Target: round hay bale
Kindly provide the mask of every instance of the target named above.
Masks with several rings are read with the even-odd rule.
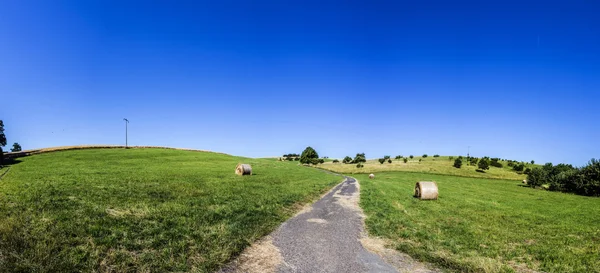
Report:
[[[527,184],[527,180],[526,179],[522,181],[523,184]]]
[[[235,173],[238,175],[251,175],[252,173],[252,169],[250,165],[248,164],[243,164],[241,163],[236,166]]]
[[[369,178],[372,179],[374,179],[375,175],[373,174],[369,174]]]
[[[438,197],[438,188],[436,183],[435,182],[425,181],[416,182],[414,196],[422,200],[436,200]]]

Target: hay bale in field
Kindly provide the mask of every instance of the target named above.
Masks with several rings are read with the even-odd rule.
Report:
[[[525,178],[522,182],[523,184],[527,184],[527,180]]]
[[[438,197],[438,188],[436,183],[435,182],[425,181],[421,181],[416,183],[415,187],[414,196],[422,200],[436,200]]]
[[[236,166],[235,173],[238,175],[251,175],[252,173],[252,169],[250,165],[248,164],[243,164],[241,163]]]
[[[369,178],[372,179],[376,176],[373,174],[369,174]]]

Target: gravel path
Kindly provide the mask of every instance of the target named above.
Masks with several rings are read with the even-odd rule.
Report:
[[[430,270],[426,265],[414,261],[407,255],[383,248],[381,244],[376,243],[374,247],[369,245],[377,240],[365,241],[370,239],[364,236],[363,221],[364,216],[358,205],[360,186],[354,178],[346,177],[345,181],[340,184],[311,206],[284,223],[272,234],[249,248],[237,259],[220,272],[371,272],[439,272]],[[364,248],[363,244],[379,254],[375,254]]]

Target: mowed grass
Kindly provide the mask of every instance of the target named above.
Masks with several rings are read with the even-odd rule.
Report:
[[[500,168],[490,166],[490,169],[483,172],[477,172],[477,166],[468,166],[465,159],[461,168],[457,168],[453,167],[454,160],[449,160],[449,157],[445,156],[434,158],[430,156],[426,158],[416,157],[412,159],[408,159],[408,163],[404,163],[402,159],[393,159],[391,164],[386,162],[382,165],[376,160],[369,160],[365,163],[363,168],[356,168],[356,164],[348,164],[327,162],[316,166],[316,167],[340,173],[344,173],[353,174],[398,171],[426,173],[443,174],[466,177],[489,178],[501,179],[522,180],[526,178],[526,175],[520,174],[512,170],[505,161],[500,161],[504,166]],[[533,167],[534,165],[526,163],[526,167]]]
[[[54,152],[20,158],[21,162],[11,166],[10,172],[0,180],[0,272],[154,272],[177,271],[209,272],[217,269],[255,240],[269,233],[296,211],[300,205],[313,200],[343,179],[317,170],[271,160],[241,158],[217,153],[156,149],[95,149]],[[240,161],[253,166],[254,175],[241,177],[234,175],[234,168]]]
[[[361,183],[361,206],[367,216],[366,223],[369,234],[389,239],[390,246],[419,259],[437,264],[443,267],[463,272],[527,272],[531,269],[547,272],[600,272],[600,198],[587,197],[533,189],[521,186],[519,182],[493,179],[478,179],[441,175],[400,172],[377,173],[375,179],[369,180],[366,174],[354,175]],[[417,181],[436,181],[439,188],[439,199],[435,201],[422,201],[412,197],[414,186]]]

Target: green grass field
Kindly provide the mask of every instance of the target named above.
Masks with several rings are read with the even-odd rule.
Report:
[[[392,163],[387,163],[381,164],[376,160],[369,160],[365,163],[363,168],[356,168],[356,164],[348,164],[327,162],[319,165],[316,167],[340,173],[345,173],[352,174],[386,172],[394,171],[413,172],[440,174],[468,177],[487,178],[503,179],[522,180],[526,178],[526,175],[520,174],[512,170],[505,161],[501,161],[503,168],[491,167],[483,173],[476,171],[477,166],[468,166],[465,159],[461,168],[457,168],[453,167],[453,161],[449,160],[449,156],[443,156],[436,158],[430,156],[426,158],[416,157],[404,163],[402,159],[392,159]],[[526,164],[526,167],[531,167],[536,165]],[[418,159],[422,159],[421,163]]]
[[[521,186],[518,181],[470,178],[442,175],[401,172],[376,173],[375,180],[369,180],[366,174],[354,175],[361,183],[361,205],[367,216],[366,223],[369,234],[387,239],[391,246],[414,257],[462,272],[527,272],[531,269],[549,272],[600,272],[600,198],[587,197],[533,189]],[[440,193],[438,201],[421,201],[411,197],[416,181],[437,181]]]
[[[90,150],[59,151],[20,158],[20,163],[12,165],[10,171],[0,182],[0,272],[87,272],[214,271],[255,240],[271,232],[296,211],[300,205],[311,201],[343,179],[317,170],[300,167],[295,164],[283,164],[274,160],[241,158],[215,153],[157,149],[94,149]],[[237,177],[233,169],[239,161],[252,164],[254,176]]]

